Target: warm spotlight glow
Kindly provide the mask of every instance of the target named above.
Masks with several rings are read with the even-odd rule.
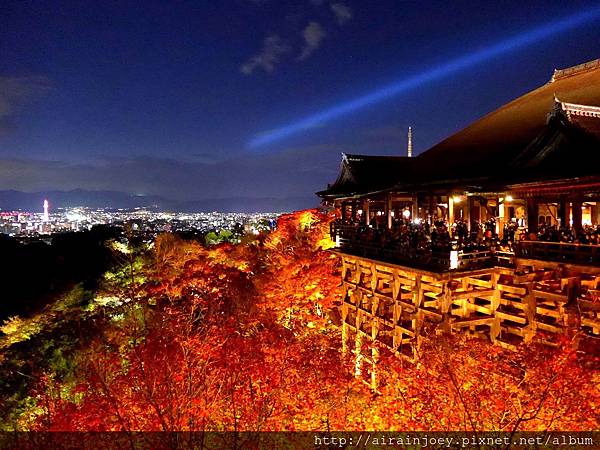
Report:
[[[406,209],[405,209],[402,214],[404,218],[408,220],[409,219],[410,219],[411,214],[410,210]]]
[[[517,50],[523,47],[594,21],[600,19],[600,8],[598,6],[560,20],[540,25],[533,29],[514,36],[495,44],[449,61],[420,73],[399,80],[370,93],[339,104],[323,111],[304,118],[298,121],[278,128],[273,131],[257,135],[248,144],[250,148],[255,148],[281,140],[291,135],[320,126],[326,122],[414,89],[424,84],[439,80],[483,62]]]
[[[452,199],[455,204],[460,203],[462,200],[463,199],[459,196],[453,196]]]
[[[513,201],[513,197],[511,195],[507,195],[505,198],[506,203],[507,202],[511,202]]]
[[[459,265],[458,251],[454,250],[453,249],[450,253],[450,269],[457,269]]]

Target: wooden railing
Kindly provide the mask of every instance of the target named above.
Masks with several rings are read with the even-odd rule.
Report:
[[[358,227],[346,224],[332,224],[331,231],[331,237],[337,244],[342,252],[354,255],[382,261],[392,262],[413,267],[439,271],[462,270],[490,267],[495,261],[494,253],[490,251],[465,252],[461,250],[449,251],[437,251],[429,249],[405,248],[395,242],[386,243],[382,242],[361,240]]]
[[[361,240],[359,229],[356,225],[331,223],[331,237],[337,244],[341,251],[358,256],[379,260],[440,271],[457,270],[467,270],[488,267],[495,265],[507,267],[514,266],[514,257],[574,264],[600,266],[600,246],[594,245],[549,242],[543,241],[519,241],[514,246],[514,252],[493,250],[468,252],[459,249],[454,252],[425,249],[405,248],[394,242],[387,242],[385,238],[371,241]]]
[[[522,258],[535,259],[566,263],[587,265],[600,266],[600,246],[596,245],[548,242],[542,241],[519,241],[515,247],[515,256]]]

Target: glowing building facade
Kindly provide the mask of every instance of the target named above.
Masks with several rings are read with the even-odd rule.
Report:
[[[344,350],[353,337],[358,373],[364,360],[375,384],[374,366],[378,356],[374,346],[370,355],[364,354],[363,340],[377,340],[399,354],[415,359],[421,331],[427,322],[438,323],[444,331],[466,331],[511,348],[523,341],[528,342],[579,330],[592,335],[600,335],[600,315],[592,305],[600,301],[600,60],[561,70],[556,70],[548,83],[494,111],[416,157],[397,157],[343,154],[339,178],[317,195],[338,211],[338,218],[332,225],[331,234],[342,262],[344,302],[342,307]]]
[[[45,199],[43,203],[43,222],[49,222],[49,203],[47,199]]]

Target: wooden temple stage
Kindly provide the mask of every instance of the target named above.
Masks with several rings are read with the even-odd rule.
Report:
[[[356,354],[356,376],[370,374],[372,387],[376,389],[375,365],[379,357],[376,341],[403,358],[417,361],[425,332],[436,329],[436,333],[468,333],[509,349],[535,342],[555,345],[566,335],[576,346],[580,339],[600,339],[600,59],[563,70],[556,70],[548,83],[494,111],[416,157],[404,156],[342,155],[341,169],[336,181],[318,193],[325,205],[335,208],[337,215],[330,232],[342,264],[343,302],[341,306],[343,351]]]
[[[465,332],[509,349],[515,349],[519,343],[540,342],[553,345],[560,336],[575,336],[579,330],[583,335],[600,337],[600,268],[594,268],[545,263],[531,260],[518,261],[515,268],[498,267],[460,272],[431,272],[340,253],[342,264],[343,302],[341,307],[343,353],[353,349],[357,359],[356,368],[359,376],[362,364],[375,364],[378,357],[378,349],[365,343],[377,341],[399,356],[416,362],[419,353],[421,331],[427,323],[436,324],[441,332]],[[365,354],[363,347],[371,348],[371,354]]]

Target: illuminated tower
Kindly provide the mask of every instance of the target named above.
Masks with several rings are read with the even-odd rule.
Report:
[[[43,210],[44,208],[43,216],[43,220],[44,222],[48,222],[49,220],[49,203],[47,199],[45,199],[43,203]]]
[[[409,125],[408,130],[408,142],[407,153],[408,157],[412,157],[412,129]]]

